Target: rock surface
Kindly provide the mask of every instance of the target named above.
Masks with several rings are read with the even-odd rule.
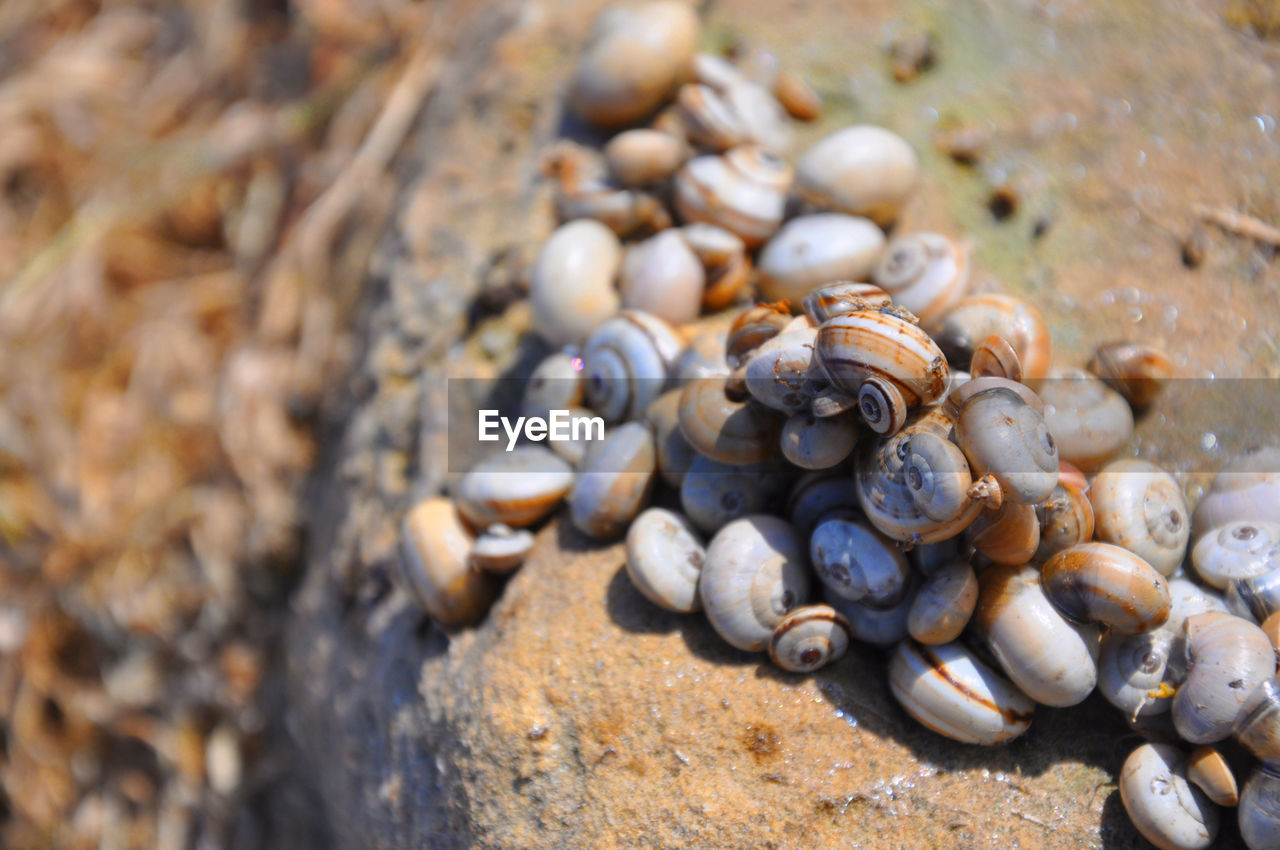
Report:
[[[406,190],[402,216],[375,257],[362,354],[315,488],[308,577],[296,602],[289,652],[294,732],[310,755],[339,847],[579,847],[1132,846],[1140,842],[1121,809],[1114,776],[1137,739],[1097,697],[1072,710],[1039,709],[1029,734],[1004,748],[981,749],[944,740],[906,719],[888,694],[882,656],[863,646],[818,676],[789,676],[720,642],[702,617],[661,613],[628,584],[619,547],[592,544],[558,519],[541,531],[531,560],[513,577],[485,623],[448,636],[424,619],[394,584],[397,521],[414,498],[437,491],[468,464],[447,449],[448,375],[475,379],[457,392],[502,394],[496,378],[525,372],[544,350],[519,333],[529,319],[519,303],[460,342],[479,282],[517,271],[552,225],[546,191],[532,177],[536,152],[562,131],[557,96],[597,3],[492,6],[458,38],[459,56],[423,118],[421,175]],[[1248,196],[1280,156],[1243,123],[1254,111],[1280,115],[1265,51],[1198,7],[1087,3],[1049,22],[1017,5],[1004,13],[822,2],[804,5],[718,4],[704,40],[713,45],[735,33],[766,37],[792,66],[812,73],[832,105],[826,129],[851,116],[898,128],[921,150],[927,179],[901,226],[973,233],[980,265],[1043,306],[1067,361],[1108,336],[1132,332],[1158,344],[1174,337],[1187,375],[1244,364],[1280,326],[1275,304],[1248,311],[1250,287],[1277,277],[1248,247],[1221,237],[1212,266],[1184,270],[1170,235],[1143,217],[1132,193],[1142,188],[1180,211],[1189,197],[1221,203]],[[964,102],[970,115],[992,116],[1010,150],[994,155],[1000,169],[1026,159],[1042,163],[1054,227],[1033,245],[1031,215],[998,225],[984,218],[982,179],[928,152],[931,123],[921,105]],[[912,14],[933,20],[942,40],[940,66],[900,92],[890,86],[880,46],[868,36],[846,51],[825,33],[872,33]],[[1217,465],[1198,449],[1197,420],[1172,393],[1143,423],[1144,453],[1182,470]],[[1206,138],[1194,115],[1171,119],[1158,108],[1191,97],[1216,103],[1223,130]],[[1221,345],[1221,318],[1250,316],[1238,350]],[[1014,103],[973,91],[1018,77]],[[1150,23],[1150,44],[1125,42]],[[1079,326],[1078,305],[1089,309],[1094,326]],[[1270,375],[1275,354],[1253,358]],[[994,31],[1007,49],[986,53]],[[1178,64],[1195,54],[1198,73]]]

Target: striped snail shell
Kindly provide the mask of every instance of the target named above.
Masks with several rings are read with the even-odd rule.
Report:
[[[552,345],[580,344],[595,327],[618,311],[621,299],[614,287],[614,280],[622,259],[622,249],[616,235],[605,226],[591,219],[580,219],[561,225],[542,246],[531,274],[530,283],[530,301],[536,330]]]
[[[1102,379],[1136,408],[1146,407],[1153,401],[1174,374],[1174,366],[1167,354],[1151,345],[1125,342],[1111,342],[1099,347],[1088,364],[1088,370]]]
[[[1233,733],[1237,740],[1256,757],[1265,762],[1279,763],[1280,757],[1280,680],[1274,677],[1262,684],[1245,704],[1234,725]]]
[[[1264,522],[1237,521],[1210,530],[1197,541],[1191,552],[1191,560],[1197,574],[1207,583],[1219,589],[1225,589],[1232,580],[1255,577],[1280,568],[1280,524]]]
[[[582,532],[596,539],[611,539],[621,536],[647,501],[653,481],[656,465],[654,439],[648,426],[640,422],[629,422],[616,427],[606,438],[589,449],[567,499],[572,523]]]
[[[787,195],[793,178],[791,167],[779,157],[759,147],[747,145],[735,148],[720,156],[712,155],[700,156],[690,160],[678,171],[674,181],[674,201],[677,212],[685,222],[704,222],[719,226],[737,235],[749,248],[761,245],[773,235],[782,223]]]
[[[937,342],[952,363],[962,366],[969,363],[977,346],[993,334],[1007,340],[1016,353],[1028,381],[1037,381],[1046,375],[1050,365],[1051,343],[1048,328],[1037,309],[1024,300],[1010,295],[989,293],[967,296],[959,300],[931,329]]]
[[[905,639],[895,648],[889,664],[889,689],[898,702],[915,720],[938,734],[965,743],[989,745],[1003,743],[1019,736],[1029,728],[1034,711],[1034,703],[1005,678],[982,661],[974,652],[958,642],[929,646]]]
[[[655,507],[644,510],[629,527],[626,537],[626,571],[634,586],[655,605],[674,612],[687,613],[702,609],[698,594],[698,580],[706,558],[706,550],[698,533],[681,514]]]
[[[676,109],[689,139],[700,147],[719,153],[748,141],[748,132],[743,122],[730,103],[712,86],[699,83],[692,83],[681,86],[676,95]]]
[[[525,529],[514,529],[500,523],[492,525],[476,536],[470,554],[470,561],[472,566],[492,572],[502,574],[509,573],[519,568],[523,563],[534,543],[533,534]]]
[[[682,391],[679,415],[680,427],[686,439],[698,452],[721,463],[736,464],[753,463],[768,459],[776,452],[783,420],[779,414],[751,400],[733,400],[726,393],[726,378],[706,378],[691,382]]]
[[[583,349],[583,374],[589,406],[609,423],[640,418],[644,411],[663,391],[672,364],[684,345],[675,329],[658,317],[636,310],[627,310],[599,325],[590,335]]]
[[[1273,762],[1258,766],[1247,781],[1241,794],[1238,809],[1238,821],[1241,835],[1250,850],[1275,850],[1280,844],[1280,765]]]
[[[1225,599],[1228,610],[1237,616],[1261,623],[1280,610],[1280,567],[1260,576],[1233,580],[1228,583]]]
[[[948,643],[958,638],[971,617],[978,599],[978,582],[972,567],[965,561],[955,560],[937,570],[922,585],[916,595],[908,614],[908,630],[912,638],[924,644],[935,645]]]
[[[1057,444],[1061,458],[1085,471],[1096,470],[1125,446],[1133,436],[1134,423],[1131,409],[1124,399],[1095,377],[1077,369],[1052,369],[1040,383],[1038,392],[1044,406],[1045,421]]]
[[[486,613],[500,588],[494,574],[472,568],[468,560],[474,539],[450,499],[430,498],[416,504],[405,516],[401,531],[402,558],[400,575],[409,593],[437,623],[450,627],[463,626],[479,621]]]
[[[1175,726],[1180,736],[1191,743],[1211,743],[1226,738],[1255,690],[1274,675],[1276,667],[1275,652],[1265,634],[1255,624],[1231,615],[1213,612],[1190,616],[1184,623],[1189,667],[1186,679],[1174,697],[1172,712]]]
[[[1197,850],[1211,846],[1217,834],[1219,819],[1218,810],[1199,789],[1187,781],[1187,756],[1179,747],[1162,744],[1144,743],[1130,753],[1122,768],[1118,783],[1122,802],[1131,820],[1143,836],[1163,850]]]
[[[1197,507],[1193,518],[1194,534],[1199,537],[1214,527],[1238,520],[1280,522],[1280,447],[1272,446],[1247,452],[1233,459],[1215,476],[1208,491]]]
[[[866,310],[874,310],[892,305],[890,298],[884,290],[874,284],[849,281],[837,281],[817,288],[804,297],[802,301],[804,312],[818,325],[835,316]]]
[[[995,377],[1021,383],[1024,377],[1020,360],[1016,352],[1006,339],[996,335],[991,335],[977,345],[969,364],[970,377]]]
[[[556,508],[574,484],[574,472],[568,463],[544,447],[535,445],[522,445],[509,452],[497,452],[480,460],[462,478],[457,489],[458,510],[467,521],[477,528],[485,528],[496,523],[519,527],[533,524]]]
[[[890,294],[894,302],[918,316],[923,327],[932,328],[967,292],[970,276],[969,250],[966,243],[932,232],[917,232],[895,238],[886,247],[871,279]]]
[[[1042,591],[1037,569],[1027,566],[993,566],[979,574],[979,598],[971,623],[973,631],[1010,679],[1025,693],[1037,702],[1053,706],[1075,705],[1085,699],[1096,685],[1099,630],[1096,625],[1071,623],[1060,615]]]
[[[796,169],[796,193],[805,201],[819,208],[870,218],[878,225],[885,226],[895,221],[901,208],[916,186],[919,170],[916,154],[909,144],[898,135],[884,128],[867,125],[855,125],[833,132],[816,143],[799,158]]]
[[[809,594],[809,578],[802,542],[785,520],[765,515],[751,515],[733,521],[718,531],[709,544],[706,561],[699,580],[699,590],[708,619],[717,633],[732,646],[747,651],[758,651],[765,648],[785,615],[807,601]]]
[[[726,344],[726,358],[730,368],[736,368],[744,364],[750,352],[781,332],[782,328],[793,320],[786,303],[759,303],[743,311],[734,321],[730,328]]]
[[[746,246],[740,238],[729,231],[711,224],[695,222],[684,226],[680,229],[690,247],[703,266],[705,278],[701,308],[708,311],[717,311],[727,308],[736,301],[745,289],[750,279],[752,267],[751,259],[746,253]]]
[[[1171,606],[1170,590],[1164,577],[1140,557],[1121,547],[1099,542],[1077,544],[1057,553],[1043,565],[1040,575],[1045,594],[1061,614],[1075,621],[1100,623],[1119,633],[1147,632],[1164,624],[1170,616]]]
[[[700,312],[705,282],[705,273],[702,265],[679,229],[667,229],[629,249],[622,264],[619,279],[623,305],[626,309],[642,311],[673,324],[682,324],[697,318]]]
[[[865,422],[877,433],[892,434],[904,422],[907,408],[931,403],[941,398],[947,389],[949,376],[945,358],[932,340],[916,325],[893,312],[882,310],[857,312],[833,317],[822,324],[818,332],[816,352],[818,363],[835,386],[858,399],[858,409]]]
[[[1040,526],[1040,541],[1034,557],[1037,562],[1044,562],[1058,552],[1070,546],[1092,540],[1094,535],[1094,517],[1092,505],[1088,498],[1086,487],[1060,474],[1058,483],[1050,497],[1043,503],[1035,507]]]
[[[660,476],[671,486],[679,488],[697,453],[684,437],[679,425],[679,405],[681,389],[672,389],[660,396],[647,408],[645,418],[654,433],[657,465]]]
[[[1132,459],[1111,462],[1097,474],[1089,493],[1095,519],[1095,535],[1098,540],[1122,546],[1140,556],[1163,575],[1169,574],[1183,561],[1191,529],[1190,516],[1181,488],[1173,477],[1150,462]]]
[[[823,604],[811,604],[796,608],[784,617],[775,629],[769,645],[770,658],[779,667],[790,672],[807,673],[840,659],[846,653],[851,636],[849,624],[835,609]]]
[[[762,297],[772,300],[788,300],[797,303],[817,286],[837,280],[865,280],[881,256],[885,242],[883,233],[871,220],[835,213],[798,216],[784,224],[762,249],[758,263],[758,283]]]

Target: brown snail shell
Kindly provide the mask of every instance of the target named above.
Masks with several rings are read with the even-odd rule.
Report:
[[[782,70],[776,76],[773,86],[773,94],[789,115],[797,120],[807,122],[816,121],[821,117],[823,109],[822,99],[802,77],[792,71]]]
[[[638,128],[622,132],[609,141],[604,148],[605,161],[613,178],[625,186],[632,187],[658,183],[666,180],[672,176],[685,159],[687,148],[680,138],[658,130]]]
[[[1095,535],[1098,540],[1119,545],[1139,555],[1163,575],[1169,575],[1183,561],[1190,533],[1190,516],[1181,488],[1173,477],[1149,462],[1133,459],[1111,462],[1096,475],[1089,494],[1095,517]]]
[[[923,328],[931,329],[967,293],[970,279],[969,250],[967,244],[936,233],[918,232],[895,238],[887,245],[872,276],[873,281],[889,293],[895,303],[917,315]]]
[[[708,311],[717,311],[726,308],[736,301],[745,290],[751,276],[752,264],[742,240],[731,232],[711,224],[695,222],[680,228],[690,247],[703,266],[706,283],[703,291],[702,308]]]
[[[1231,807],[1236,805],[1239,799],[1237,783],[1229,764],[1218,750],[1210,746],[1201,746],[1192,751],[1187,761],[1187,777],[1190,782],[1198,787],[1216,805]]]
[[[1144,560],[1126,549],[1105,543],[1093,542],[1077,544],[1055,554],[1041,568],[1041,580],[1046,595],[1060,612],[1074,621],[1100,623],[1117,632],[1130,634],[1149,631],[1163,625],[1170,617],[1171,603],[1169,587],[1163,576]]]
[[[807,673],[840,659],[846,653],[851,636],[848,622],[832,607],[820,603],[800,606],[784,616],[775,629],[769,645],[770,659],[779,667],[790,672]]]
[[[766,460],[776,451],[783,420],[777,413],[753,401],[736,401],[729,398],[725,391],[726,378],[703,378],[692,382],[682,390],[679,415],[680,427],[687,441],[700,453],[714,460],[729,464],[745,464]]]
[[[973,378],[996,377],[1020,383],[1023,378],[1022,367],[1016,352],[1008,341],[996,335],[988,337],[975,348],[973,356],[970,361],[969,372]]]
[[[969,364],[976,347],[989,336],[996,335],[1008,341],[1016,353],[1028,381],[1037,381],[1045,376],[1050,366],[1051,342],[1048,328],[1037,309],[1024,300],[1010,295],[989,293],[967,296],[959,300],[938,322],[933,336],[952,363]]]
[[[1103,380],[1136,408],[1143,408],[1151,403],[1174,374],[1174,366],[1168,355],[1153,346],[1138,343],[1114,342],[1099,346],[1088,365],[1088,370]]]
[[[1133,434],[1134,423],[1131,409],[1122,397],[1096,378],[1079,369],[1052,369],[1039,384],[1038,391],[1043,404],[1045,420],[1058,446],[1060,458],[1086,471],[1096,470],[1128,443]]]
[[[1075,481],[1060,475],[1058,484],[1046,502],[1035,506],[1040,525],[1040,541],[1034,557],[1037,562],[1042,562],[1069,546],[1090,541],[1094,535],[1094,518],[1093,509],[1085,488]]]
[[[976,550],[996,564],[1016,566],[1029,563],[1039,545],[1039,525],[1034,506],[1006,500],[999,509],[982,511],[967,529],[970,541]]]
[[[678,171],[674,181],[674,201],[677,212],[685,222],[704,222],[719,226],[735,234],[751,248],[763,244],[776,232],[783,220],[787,195],[793,178],[791,167],[779,157],[758,146],[747,145],[734,148],[721,156],[709,155],[692,158]]]
[[[542,446],[521,445],[509,452],[496,452],[484,458],[463,475],[457,490],[458,511],[473,526],[481,529],[497,523],[519,528],[535,523],[556,508],[574,484],[574,472],[567,462]]]
[[[885,242],[883,233],[871,220],[837,213],[822,213],[793,218],[780,228],[762,249],[758,261],[758,283],[761,296],[773,300],[787,300],[797,303],[818,285],[840,280],[863,280],[868,277],[883,252]]]
[[[607,127],[623,126],[643,118],[656,110],[674,89],[677,83],[691,73],[699,30],[699,22],[692,6],[677,0],[657,0],[645,3],[616,4],[605,9],[596,19],[570,85],[568,100],[570,108],[579,116],[590,123]]]
[[[434,620],[444,626],[455,627],[477,622],[486,614],[500,586],[493,574],[472,568],[468,562],[474,538],[451,501],[443,498],[430,498],[416,504],[404,518],[401,537],[403,553],[401,576],[409,592]]]
[[[572,523],[582,532],[596,539],[611,539],[621,536],[646,503],[653,481],[656,464],[654,440],[648,426],[639,422],[629,422],[616,427],[604,440],[589,449],[567,500]]]
[[[917,184],[919,171],[918,160],[912,147],[898,135],[884,128],[868,125],[855,125],[833,132],[808,149],[798,160],[796,170],[796,191],[801,199],[819,208],[869,218],[881,226],[892,223]]]
[[[733,322],[726,343],[726,357],[729,367],[734,368],[745,364],[748,354],[769,339],[779,334],[783,328],[791,322],[792,317],[785,301],[776,303],[759,303],[743,311]]]
[[[867,310],[874,310],[891,305],[891,299],[884,290],[873,284],[848,281],[839,281],[816,288],[804,297],[802,302],[805,313],[816,325],[820,325],[831,317]]]

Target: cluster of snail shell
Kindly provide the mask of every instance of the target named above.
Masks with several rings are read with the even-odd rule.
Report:
[[[603,441],[524,444],[484,459],[463,477],[450,498],[431,498],[410,509],[403,524],[405,587],[441,625],[477,622],[534,543],[530,530],[566,501],[571,524],[595,540],[625,539],[626,572],[639,592],[663,610],[702,613],[725,642],[745,652],[765,652],[783,670],[805,674],[840,659],[855,640],[888,650],[888,688],[907,714],[939,734],[970,744],[999,744],[1027,731],[1037,704],[1070,707],[1098,689],[1147,739],[1123,764],[1120,795],[1136,827],[1160,848],[1206,848],[1216,837],[1220,806],[1238,805],[1241,834],[1252,849],[1280,846],[1280,612],[1280,474],[1280,450],[1246,457],[1220,474],[1193,517],[1175,477],[1146,461],[1115,456],[1131,441],[1135,419],[1174,370],[1164,353],[1141,343],[1104,344],[1085,370],[1053,368],[1048,329],[1033,305],[1013,295],[969,293],[969,246],[929,231],[884,237],[918,180],[915,153],[907,142],[882,127],[853,126],[829,134],[790,164],[791,121],[816,119],[822,103],[800,78],[757,59],[749,70],[696,50],[698,21],[687,3],[661,1],[613,7],[599,17],[571,85],[568,104],[580,119],[617,133],[598,151],[562,141],[544,159],[563,222],[542,246],[529,282],[536,331],[556,349],[529,378],[522,414],[565,409],[610,423]],[[1239,793],[1230,760],[1246,751],[1260,762]]]

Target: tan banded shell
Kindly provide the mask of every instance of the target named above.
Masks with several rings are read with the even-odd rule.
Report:
[[[469,558],[474,539],[450,499],[430,498],[416,504],[406,515],[401,528],[402,564],[401,575],[411,596],[441,625],[457,627],[477,622],[486,614],[500,586],[494,574],[471,568]]]
[[[887,379],[900,388],[909,406],[929,403],[942,397],[947,390],[949,374],[945,358],[930,338],[916,325],[891,312],[879,311],[860,311],[833,317],[822,324],[818,330],[817,355],[822,368],[834,384],[848,393],[855,394],[868,378],[875,376]]]
[[[1121,547],[1099,542],[1076,544],[1057,553],[1043,565],[1040,575],[1045,594],[1060,612],[1076,621],[1101,623],[1120,633],[1146,632],[1162,626],[1170,617],[1171,601],[1169,586],[1164,577],[1140,557]]]
[[[769,653],[772,661],[781,668],[790,672],[808,673],[842,658],[847,650],[851,636],[849,624],[836,610],[824,604],[811,604],[796,608],[785,616],[775,629],[769,645]]]
[[[725,391],[726,378],[720,377],[695,380],[682,391],[679,416],[681,430],[688,442],[700,453],[721,463],[744,464],[766,460],[776,452],[784,419],[777,413],[753,401],[736,401],[729,398]]]
[[[457,490],[458,509],[465,519],[475,527],[485,528],[498,522],[515,528],[533,524],[556,508],[574,484],[574,471],[568,463],[544,447],[535,445],[522,445],[509,452],[499,451],[484,458],[462,477]]]

